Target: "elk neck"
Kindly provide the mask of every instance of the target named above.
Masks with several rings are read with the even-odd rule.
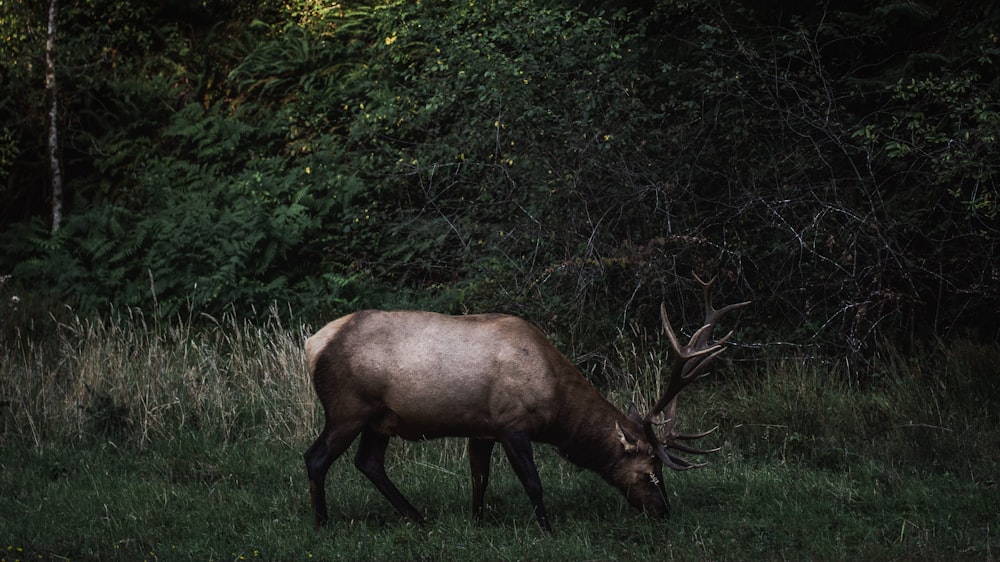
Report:
[[[608,401],[581,375],[577,373],[578,381],[574,380],[564,388],[560,412],[539,440],[555,446],[563,456],[578,466],[606,475],[619,459],[623,451],[616,435],[615,423],[624,427],[632,422],[619,410]]]

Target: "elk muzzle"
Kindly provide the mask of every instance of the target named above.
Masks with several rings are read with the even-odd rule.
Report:
[[[669,506],[661,473],[649,473],[644,475],[644,481],[637,482],[624,491],[627,500],[632,506],[648,515],[658,517],[669,517]]]

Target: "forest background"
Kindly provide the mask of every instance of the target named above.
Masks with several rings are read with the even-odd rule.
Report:
[[[161,317],[224,312],[264,315],[275,302],[283,315],[313,323],[359,307],[416,307],[448,312],[510,311],[538,323],[570,349],[600,350],[629,324],[655,327],[660,301],[696,313],[690,274],[721,275],[724,291],[754,301],[742,340],[864,360],[883,341],[916,346],[955,334],[995,340],[1000,303],[998,170],[1000,11],[989,2],[731,2],[726,0],[641,2],[321,2],[309,0],[238,2],[83,0],[58,2],[56,49],[58,153],[65,189],[65,216],[53,233],[44,47],[49,3],[3,0],[0,21],[0,255],[4,326],[66,309],[85,316],[136,307]]]

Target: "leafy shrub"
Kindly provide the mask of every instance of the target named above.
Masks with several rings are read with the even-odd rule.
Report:
[[[183,18],[164,8],[101,1],[74,6],[76,19],[94,26],[67,26],[66,131],[72,210],[60,235],[50,239],[41,223],[20,222],[1,238],[0,269],[17,283],[88,312],[113,304],[154,308],[169,315],[190,308],[215,314],[231,305],[261,312],[276,300],[313,319],[360,306],[418,307],[455,312],[498,310],[527,315],[571,349],[604,353],[627,324],[656,327],[658,303],[666,299],[684,324],[694,324],[700,315],[689,273],[721,274],[720,289],[755,301],[746,338],[849,353],[853,366],[870,359],[882,339],[914,341],[966,327],[995,334],[997,201],[995,10],[961,11],[944,3],[748,4],[740,2],[655,2],[645,10],[498,0],[489,2],[355,4],[332,10],[301,2],[205,6]],[[45,175],[24,163],[43,145],[29,119],[0,134],[4,170],[15,170],[19,194]],[[205,11],[233,16],[225,26],[202,26]],[[950,17],[967,24],[962,36],[938,25]],[[20,67],[6,67],[19,85],[30,79]]]

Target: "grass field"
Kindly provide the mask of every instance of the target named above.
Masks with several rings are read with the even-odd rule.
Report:
[[[406,522],[353,467],[348,454],[334,465],[327,480],[332,522],[322,532],[313,530],[302,453],[318,432],[319,410],[302,365],[301,343],[307,330],[221,319],[208,329],[150,326],[140,317],[126,315],[110,322],[66,322],[44,343],[10,332],[0,361],[0,560],[634,560],[639,559],[992,560],[1000,548],[1000,515],[997,345],[959,344],[913,357],[890,351],[877,358],[861,385],[835,363],[805,358],[750,357],[718,369],[717,376],[689,392],[681,406],[684,426],[693,429],[721,425],[714,443],[724,447],[703,470],[665,474],[672,507],[670,520],[652,520],[630,509],[620,496],[594,474],[574,468],[544,444],[535,450],[556,535],[546,536],[534,521],[529,503],[501,453],[496,453],[485,521],[478,526],[471,518],[469,475],[463,441],[394,442],[389,453],[389,474],[430,521],[419,528]],[[663,357],[630,351],[620,353],[620,367],[635,373],[609,382],[611,399],[621,405],[650,394]]]

